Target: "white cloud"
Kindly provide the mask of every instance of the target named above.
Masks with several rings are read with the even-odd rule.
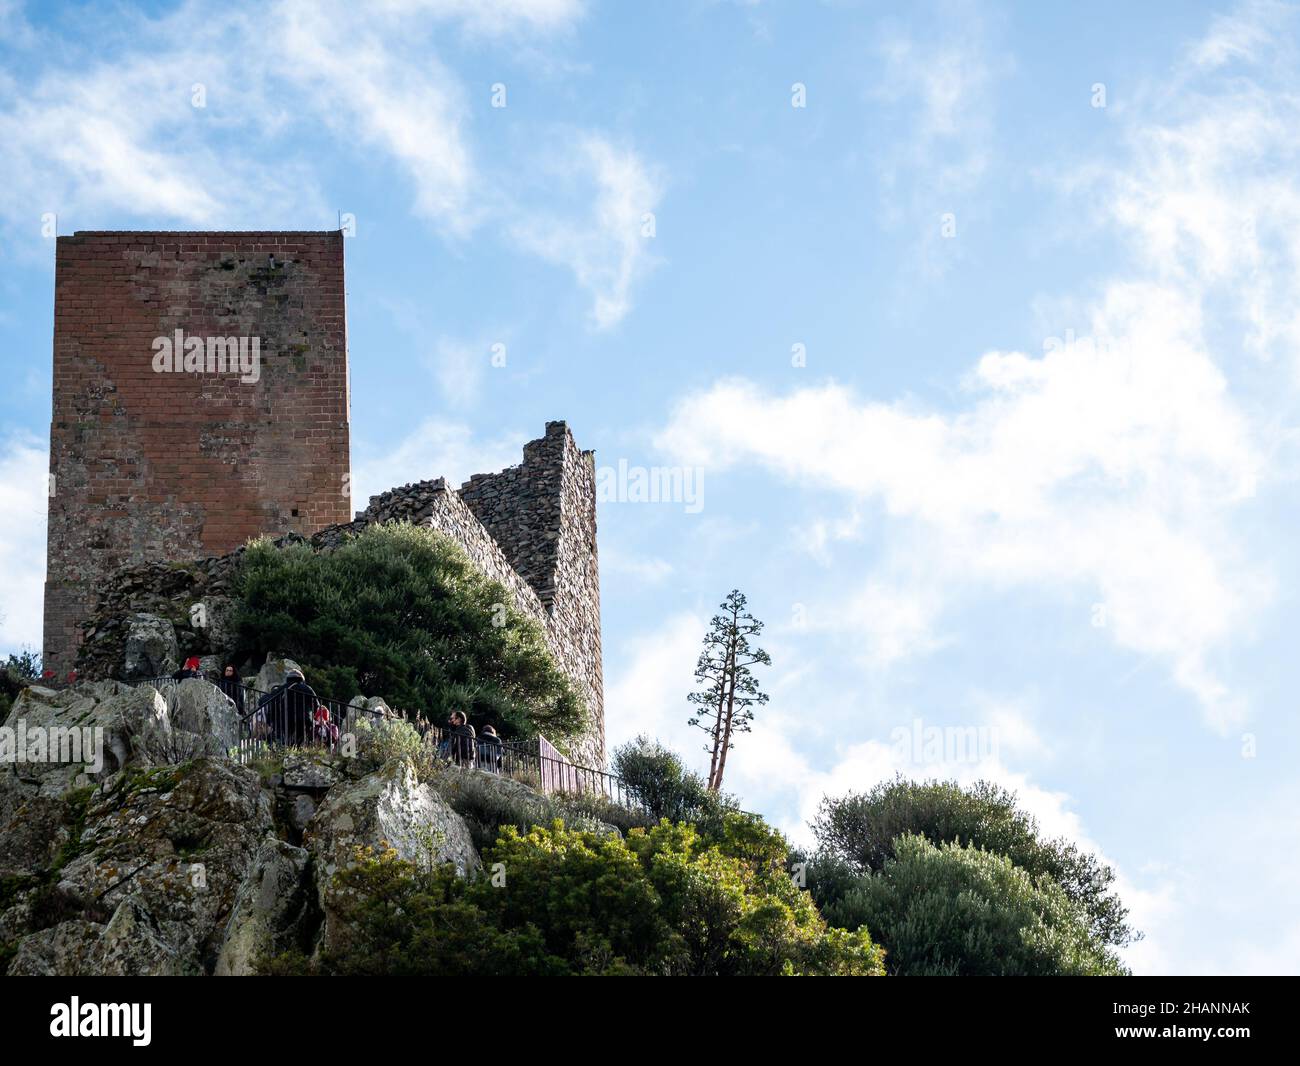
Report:
[[[449,53],[440,30],[458,26],[468,38],[495,38],[503,48],[552,37],[575,25],[585,7],[574,0],[397,0],[377,6],[286,0],[259,8],[220,12],[192,2],[159,19],[128,13],[102,28],[83,51],[64,40],[31,40],[26,47],[60,51],[33,78],[0,77],[0,182],[7,190],[0,212],[13,234],[35,239],[44,212],[58,213],[61,227],[99,228],[119,216],[200,228],[323,228],[336,221],[316,174],[322,133],[335,153],[389,166],[412,191],[411,212],[451,238],[462,238],[489,222],[526,251],[568,268],[593,301],[592,320],[599,329],[618,323],[631,307],[633,288],[653,264],[642,218],[658,206],[659,180],[640,155],[595,133],[557,127],[545,139],[557,188],[546,188],[546,210],[523,205],[522,188],[546,168],[485,168],[476,158],[470,126],[476,108],[464,83],[439,57]],[[556,198],[576,185],[579,201],[567,216],[554,211]],[[193,108],[191,84],[201,84],[207,106]],[[12,8],[4,7],[0,19],[20,26]],[[16,32],[10,46],[27,40]]]
[[[962,250],[961,242],[944,239],[950,213],[955,219],[958,233],[986,208],[969,195],[988,174],[995,137],[995,98],[992,90],[1009,62],[990,48],[982,17],[971,8],[955,16],[942,16],[953,25],[921,34],[888,25],[880,35],[868,68],[878,73],[870,90],[873,111],[882,110],[898,135],[871,148],[882,184],[880,202],[885,219],[894,224],[904,219],[917,233],[918,266],[928,276],[940,275]]]
[[[689,612],[680,612],[670,617],[655,630],[606,650],[607,661],[626,664],[607,684],[605,703],[607,746],[609,750],[642,734],[661,740],[698,763],[697,751],[705,735],[686,724],[690,707],[685,697],[693,688],[693,674],[708,620]]]
[[[437,380],[441,391],[448,403],[463,409],[473,404],[477,399],[481,388],[483,375],[489,363],[490,345],[484,344],[476,345],[444,337],[438,340],[434,348],[425,361]]]
[[[1267,593],[1267,581],[1239,553],[1228,523],[1233,506],[1253,495],[1262,458],[1199,336],[1197,308],[1166,287],[1117,285],[1111,289],[1094,325],[1109,345],[1078,343],[1037,358],[1021,353],[990,353],[978,361],[968,384],[973,403],[954,415],[858,399],[850,389],[828,383],[777,396],[744,381],[724,381],[681,402],[656,442],[677,461],[718,469],[743,461],[763,464],[803,487],[831,487],[862,501],[875,501],[894,525],[899,574],[870,579],[838,617],[863,631],[885,663],[927,643],[938,586],[1029,584],[1058,594],[1080,588],[1106,604],[1109,629],[1120,645],[1167,660],[1177,680],[1195,692],[1216,725],[1234,721],[1240,709],[1207,664],[1211,653],[1246,624]]]
[[[992,76],[980,42],[972,39],[918,43],[909,36],[889,32],[881,38],[879,50],[884,62],[876,92],[878,97],[897,104],[909,103],[916,108],[916,121],[913,125],[916,151],[928,151],[937,140],[956,140],[973,144],[978,133],[986,128],[987,92]],[[972,161],[977,169],[982,168],[982,155]]]
[[[1138,973],[1293,975],[1300,970],[1300,922],[1293,917],[1293,903],[1300,888],[1300,828],[1294,816],[1300,792],[1290,783],[1244,802],[1223,806],[1219,815],[1195,821],[1168,843],[1179,852],[1176,863],[1138,872],[1138,884],[1118,883],[1121,896],[1132,907],[1134,924],[1145,931],[1147,938],[1124,953]]]
[[[1246,322],[1244,350],[1260,358],[1288,360],[1300,373],[1300,191],[1294,180],[1300,154],[1293,132],[1300,121],[1300,97],[1293,92],[1268,92],[1255,84],[1214,95],[1181,85],[1177,120],[1139,128],[1133,132],[1134,166],[1117,174],[1093,173],[1103,197],[1101,205],[1130,240],[1134,256],[1151,274],[1179,287],[1227,323]]]
[[[1216,16],[1212,21],[1209,31],[1188,50],[1188,60],[1195,68],[1211,70],[1238,60],[1252,61],[1276,46],[1276,42],[1285,35],[1286,24],[1295,18],[1295,10],[1291,5],[1270,0],[1253,0],[1231,14]]]
[[[233,147],[219,151],[204,139],[203,113],[190,106],[190,82],[178,86],[172,63],[218,82],[230,77],[229,60],[218,49],[177,41],[168,63],[159,63],[157,51],[130,52],[115,61],[93,60],[72,70],[53,70],[35,79],[0,87],[0,135],[7,147],[0,159],[0,178],[8,192],[0,211],[12,226],[35,237],[42,212],[54,212],[92,227],[101,215],[119,213],[170,220],[190,226],[249,225],[249,219],[277,217],[302,220],[320,200],[308,171],[295,161],[280,159],[272,166],[265,155]]]
[[[1247,712],[1213,664],[1233,639],[1243,636],[1271,597],[1271,574],[1251,553],[1238,516],[1270,472],[1266,461],[1279,443],[1265,421],[1252,425],[1230,383],[1242,350],[1300,361],[1300,199],[1293,180],[1300,153],[1292,133],[1300,117],[1297,94],[1270,92],[1240,78],[1202,88],[1189,76],[1129,119],[1129,165],[1062,175],[1063,185],[1093,189],[1095,217],[1115,224],[1134,250],[1130,269],[1100,282],[1078,342],[1046,346],[1046,354],[990,351],[974,362],[955,412],[863,398],[834,382],[777,394],[744,380],[724,380],[682,400],[657,439],[673,459],[720,469],[739,463],[758,463],[802,486],[838,490],[855,507],[877,507],[885,520],[885,564],[859,581],[860,597],[915,598],[910,639],[924,649],[932,591],[941,583],[951,596],[1026,584],[1071,603],[1081,594],[1105,605],[1107,630],[1120,646],[1164,661],[1176,682],[1195,694],[1211,724],[1226,730]],[[936,84],[926,90],[933,137],[961,122],[952,112],[961,97]],[[1243,61],[1264,48],[1240,26],[1218,48]],[[854,535],[850,529],[814,531],[815,552]],[[1268,50],[1260,79],[1295,76]],[[884,659],[909,643],[891,636],[883,634]],[[885,614],[906,623],[906,611]]]
[[[583,14],[586,4],[581,0],[386,0],[385,10],[400,13],[427,13],[442,18],[462,22],[470,32],[488,36],[508,36],[525,32],[553,32],[571,25]]]
[[[539,256],[571,270],[580,286],[589,291],[593,300],[590,319],[598,330],[616,325],[630,311],[632,287],[656,264],[651,248],[654,238],[643,234],[647,216],[656,212],[661,194],[660,180],[634,150],[616,146],[602,136],[588,133],[562,149],[562,158],[551,158],[550,167],[562,178],[578,186],[591,206],[585,217],[555,216],[542,211],[531,212],[514,223],[513,234],[523,246]]]
[[[42,645],[43,584],[45,572],[48,449],[26,434],[11,434],[0,446],[0,647],[14,651],[25,645],[39,650]]]
[[[907,658],[927,654],[942,646],[943,640],[934,632],[941,605],[941,597],[936,589],[917,583],[871,578],[854,589],[851,584],[832,600],[805,605],[804,626],[811,631],[839,638],[850,646],[853,658],[870,670],[884,670]]]

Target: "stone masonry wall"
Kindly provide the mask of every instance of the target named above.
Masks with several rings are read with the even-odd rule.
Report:
[[[43,653],[46,666],[60,673],[71,667],[97,591],[120,566],[222,555],[261,533],[312,532],[349,518],[348,404],[342,234],[336,232],[144,233],[81,232],[57,241],[50,497]],[[157,372],[153,339],[173,336],[178,329],[187,337],[257,337],[260,341],[259,379],[249,383],[237,372]]]
[[[594,452],[579,450],[566,422],[547,422],[545,436],[524,446],[524,463],[495,474],[476,475],[460,488],[460,497],[503,550],[513,569],[530,583],[547,613],[547,624],[556,655],[581,688],[593,715],[602,764],[604,751],[603,677],[600,620],[599,577],[596,532],[596,494]]]

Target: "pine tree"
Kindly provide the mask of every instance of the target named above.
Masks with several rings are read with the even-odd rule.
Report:
[[[763,624],[746,611],[746,597],[738,590],[732,590],[720,605],[720,614],[714,616],[696,667],[695,678],[702,688],[687,697],[699,710],[688,722],[706,731],[710,739],[705,748],[712,754],[707,788],[716,792],[721,788],[728,752],[733,747],[735,734],[750,731],[754,707],[768,703],[768,695],[761,692],[750,668],[755,665],[770,665],[770,656],[760,648],[751,647],[749,640],[762,632]]]

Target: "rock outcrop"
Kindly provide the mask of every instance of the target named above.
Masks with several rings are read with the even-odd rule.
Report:
[[[58,691],[34,685],[22,691],[5,724],[9,729],[99,728],[105,741],[103,765],[13,761],[0,765],[0,971],[15,975],[248,975],[264,961],[288,951],[311,955],[348,933],[337,916],[335,875],[355,861],[358,848],[391,849],[416,864],[451,864],[462,876],[474,876],[482,866],[468,826],[436,788],[418,779],[410,763],[396,758],[372,770],[358,760],[311,750],[270,754],[253,768],[231,760],[236,724],[232,702],[206,681],[194,679],[169,687],[169,699],[150,686],[133,687],[117,682],[86,682]]]
[[[202,759],[184,765],[121,771],[107,791],[98,790],[81,801],[85,807],[57,867],[27,891],[22,900],[34,925],[46,925],[21,939],[8,972],[12,975],[193,975],[210,973],[220,952],[227,921],[262,843],[272,829],[271,805],[254,773],[226,760]]]
[[[170,674],[179,668],[180,662],[178,644],[175,627],[171,621],[154,614],[140,612],[131,616],[127,622],[126,629],[122,677],[129,679],[158,677]]]
[[[313,897],[308,877],[309,857],[306,850],[277,839],[268,837],[257,854],[248,875],[241,886],[224,933],[224,939],[214,967],[215,976],[246,976],[255,974],[259,959],[304,946],[309,939],[314,924]]]
[[[124,768],[176,764],[195,757],[225,755],[237,741],[237,720],[233,702],[205,680],[192,679],[181,682],[170,691],[170,700],[151,686],[135,686],[113,681],[91,681],[58,691],[33,684],[23,690],[15,700],[5,724],[14,731],[16,744],[25,739],[24,760],[13,758],[13,766],[21,778],[37,785],[42,793],[54,796]],[[33,748],[37,736],[44,736],[47,750],[42,756]]]
[[[360,780],[331,791],[306,828],[304,840],[316,864],[317,899],[325,918],[322,944],[328,948],[345,935],[337,920],[335,875],[355,863],[359,849],[392,848],[400,858],[421,866],[452,863],[460,875],[475,874],[482,865],[464,820],[430,786],[420,783],[409,763],[392,759],[377,771]]]

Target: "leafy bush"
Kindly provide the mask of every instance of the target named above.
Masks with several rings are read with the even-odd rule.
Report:
[[[358,715],[353,726],[356,743],[356,754],[364,769],[376,769],[395,757],[410,762],[420,780],[427,780],[433,775],[435,759],[432,745],[428,744],[412,724],[404,720]]]
[[[982,780],[967,790],[952,782],[910,782],[899,777],[863,793],[824,799],[812,827],[825,855],[813,864],[821,885],[813,889],[823,907],[837,897],[831,883],[843,883],[843,871],[834,870],[833,860],[849,864],[855,872],[880,871],[896,854],[896,842],[907,833],[920,834],[934,844],[961,843],[1002,855],[1034,878],[1047,878],[1060,886],[1066,897],[1084,910],[1091,935],[1101,943],[1121,947],[1141,937],[1126,924],[1128,910],[1112,890],[1114,871],[1065,839],[1041,840],[1035,818],[1018,807],[1015,794]]]
[[[613,773],[620,777],[634,799],[648,811],[654,820],[664,819],[696,825],[714,835],[721,831],[723,814],[736,808],[731,798],[709,790],[703,778],[688,769],[677,754],[656,741],[642,735],[615,750],[612,760]]]
[[[527,737],[543,731],[558,747],[583,729],[587,715],[570,682],[551,660],[539,626],[514,608],[512,596],[498,583],[486,579],[451,540],[427,528],[398,523],[370,527],[334,551],[315,552],[303,542],[278,548],[267,538],[252,543],[245,554],[239,571],[239,607],[235,619],[239,657],[257,659],[273,649],[303,664],[318,694],[346,701],[358,692],[381,693],[393,705],[441,718],[454,707],[465,709],[476,728],[489,723],[506,733]]]
[[[860,876],[842,898],[824,907],[827,922],[848,929],[869,929],[886,946],[889,973],[899,975],[997,976],[1002,975],[1119,975],[1127,972],[1112,950],[1097,942],[1081,909],[1050,878],[1034,878],[1006,857],[960,843],[933,844],[921,835],[907,834],[893,840],[893,853],[876,872]]]
[[[550,975],[568,972],[562,960],[548,957],[535,929],[502,931],[488,917],[472,899],[472,885],[457,877],[451,865],[423,867],[401,860],[391,847],[376,852],[368,848],[359,851],[357,864],[336,874],[337,919],[350,931],[341,948],[323,953],[318,962],[296,952],[260,961],[257,968],[263,975],[334,974],[357,976],[457,976]]]
[[[664,823],[647,830],[634,829],[628,839],[569,829],[559,823],[524,834],[508,826],[484,860],[506,872],[503,884],[486,877],[464,882],[445,867],[423,869],[397,859],[393,852],[362,854],[360,864],[338,875],[343,919],[350,927],[340,949],[314,964],[299,956],[285,956],[262,965],[262,971],[280,973],[477,975],[502,974],[823,974],[872,975],[882,973],[881,952],[864,932],[827,929],[810,900],[785,874],[754,866],[715,847],[702,847],[692,828]]]

